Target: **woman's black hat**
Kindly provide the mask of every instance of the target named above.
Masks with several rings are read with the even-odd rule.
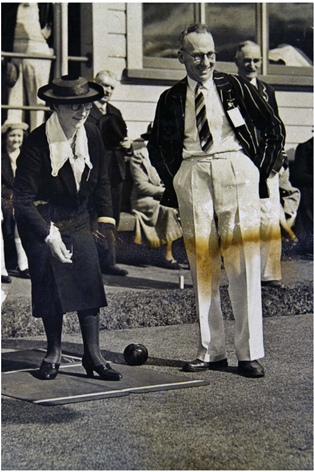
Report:
[[[52,82],[38,89],[38,97],[48,103],[67,104],[74,104],[87,103],[99,100],[104,96],[104,91],[102,86],[93,82],[89,82],[83,77],[76,76],[76,77],[66,75],[52,80]]]

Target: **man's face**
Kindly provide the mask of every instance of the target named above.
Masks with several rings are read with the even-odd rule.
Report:
[[[103,87],[105,96],[99,101],[102,103],[107,103],[110,99],[114,90],[115,86],[116,85],[114,80],[112,78],[105,76],[98,81],[98,83]]]
[[[186,36],[184,48],[179,51],[178,54],[179,61],[184,64],[189,77],[195,81],[203,83],[212,78],[216,60],[214,43],[213,38],[210,33],[198,33],[194,32]]]
[[[239,58],[235,61],[238,68],[238,74],[246,79],[251,80],[257,77],[262,61],[261,56],[261,52],[259,46],[255,45],[246,45],[239,53]]]

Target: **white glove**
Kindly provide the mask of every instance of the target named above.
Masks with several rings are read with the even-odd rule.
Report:
[[[48,236],[46,237],[45,241],[48,245],[51,252],[52,256],[58,260],[63,263],[72,263],[71,259],[73,254],[68,250],[63,242],[59,231],[57,227],[51,222],[50,232]]]

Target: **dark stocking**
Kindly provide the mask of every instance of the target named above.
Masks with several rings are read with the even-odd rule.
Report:
[[[61,357],[61,338],[63,317],[63,313],[59,310],[55,308],[51,316],[43,318],[43,322],[46,334],[47,340],[47,353],[44,359],[48,362],[55,363],[60,363]]]
[[[84,356],[89,360],[96,366],[103,364],[107,361],[102,357],[100,350],[99,343],[99,313],[98,309],[92,309],[90,310],[79,311],[78,314],[82,335],[84,347]]]

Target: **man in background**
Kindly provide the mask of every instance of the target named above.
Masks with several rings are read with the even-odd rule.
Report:
[[[111,191],[113,210],[113,215],[116,222],[116,230],[119,226],[122,188],[126,170],[125,163],[126,156],[132,154],[132,145],[131,141],[127,136],[127,127],[120,110],[113,106],[109,101],[117,84],[116,76],[110,71],[106,70],[101,70],[96,74],[95,81],[103,87],[105,95],[100,101],[94,102],[87,121],[94,123],[100,130],[103,140],[106,153],[104,157],[106,159],[111,187]],[[116,266],[116,259],[115,242],[112,238],[108,238],[107,245],[107,250],[98,246],[100,253],[100,260],[102,273],[123,276],[127,275],[127,271]]]
[[[281,251],[282,247],[281,240],[281,225],[285,236],[289,239],[296,238],[291,229],[295,221],[300,200],[300,191],[296,188],[292,187],[289,178],[289,171],[287,158],[284,150],[285,164],[278,174],[272,176],[267,181],[269,192],[269,198],[265,198],[261,199],[261,271],[262,285],[267,286],[282,287],[281,278]],[[238,68],[238,74],[250,81],[250,83],[256,87],[260,94],[271,107],[276,116],[280,116],[274,90],[271,86],[257,78],[262,62],[260,45],[248,40],[239,43],[235,58],[235,62]]]

